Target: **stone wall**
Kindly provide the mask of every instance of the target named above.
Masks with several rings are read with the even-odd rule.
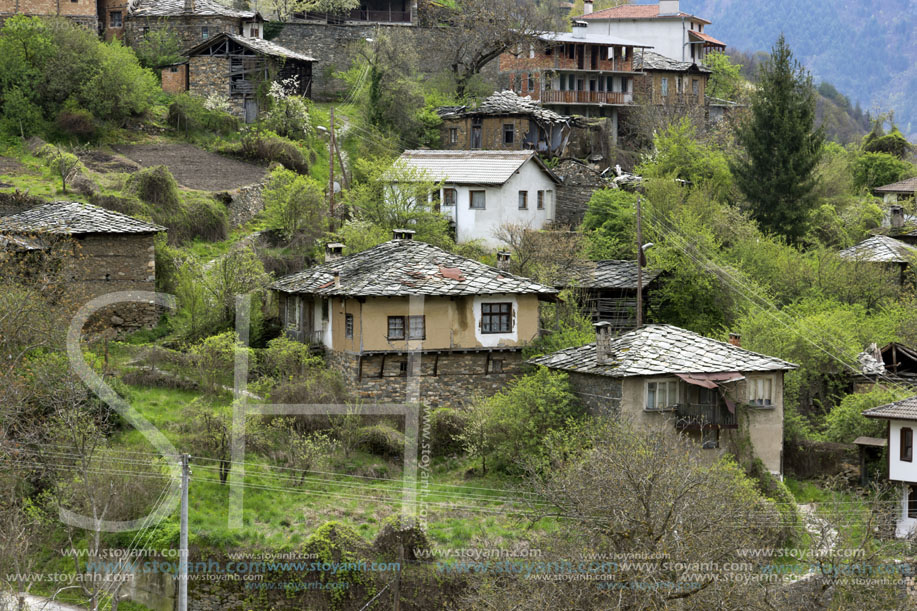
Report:
[[[59,16],[67,17],[76,22],[96,30],[98,26],[98,20],[96,0],[0,0],[0,26],[7,17],[17,14],[42,17]]]
[[[188,76],[189,92],[195,95],[206,98],[212,95],[218,95],[228,99],[229,93],[229,62],[228,58],[200,55],[189,58],[188,68]]]
[[[170,17],[124,17],[124,40],[130,46],[134,46],[140,42],[146,32],[162,29],[166,29],[177,35],[181,43],[182,51],[189,49],[218,34],[224,32],[240,35],[242,28],[241,19],[229,17],[196,15],[190,16],[183,15]],[[203,28],[207,28],[207,37],[203,37]]]
[[[524,140],[530,129],[530,118],[523,116],[493,116],[481,118],[481,146],[476,148],[484,150],[525,150]],[[473,119],[469,117],[458,119],[444,119],[441,129],[442,148],[446,150],[471,150],[471,136]],[[504,138],[503,127],[509,124],[513,125],[514,135],[512,144],[504,144]],[[451,142],[451,129],[456,129],[456,143]]]
[[[432,353],[412,356],[407,354],[395,354],[363,356],[340,352],[329,351],[326,356],[329,366],[341,372],[349,388],[361,398],[378,403],[403,403],[409,400],[407,393],[409,379],[405,371],[413,371],[413,382],[418,384],[420,402],[435,407],[460,407],[476,395],[489,396],[499,391],[508,383],[522,374],[524,364],[521,351],[511,351]],[[495,361],[500,361],[501,372],[488,372],[488,368],[493,369]]]
[[[166,92],[173,93],[180,93],[188,90],[188,63],[171,66],[162,69],[161,74],[162,89]]]
[[[568,377],[573,391],[586,407],[591,415],[600,416],[619,415],[620,407],[623,394],[623,385],[621,379],[601,376],[569,372]]]
[[[231,200],[228,207],[229,219],[229,223],[232,228],[238,227],[250,221],[259,213],[264,210],[264,202],[262,194],[264,184],[258,184],[242,187],[230,193]]]
[[[556,224],[562,226],[577,227],[582,221],[589,201],[596,190],[604,187],[606,183],[600,174],[587,165],[571,159],[560,162],[553,172],[563,179],[563,184],[556,188]]]

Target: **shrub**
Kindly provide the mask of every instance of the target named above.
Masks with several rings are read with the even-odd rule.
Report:
[[[867,418],[861,414],[864,410],[894,402],[914,394],[900,389],[877,386],[868,392],[848,395],[828,413],[825,419],[826,428],[824,437],[827,441],[841,443],[852,443],[858,436],[885,437],[886,422],[881,419]]]
[[[914,174],[915,169],[913,165],[898,158],[894,155],[882,152],[867,152],[857,158],[853,165],[854,187],[871,189],[896,182]]]
[[[169,238],[172,243],[182,243],[199,238],[206,241],[219,241],[225,239],[228,234],[228,221],[225,208],[209,195],[197,198],[192,198],[184,204],[180,214],[176,215],[154,213],[153,219],[169,228]]]
[[[385,519],[379,532],[373,542],[374,551],[386,558],[392,558],[396,559],[400,557],[400,548],[404,548],[404,558],[408,561],[416,561],[421,559],[418,555],[419,550],[429,550],[431,546],[426,532],[422,524],[413,520],[405,520],[401,514],[395,514]]]
[[[168,107],[167,123],[176,130],[185,132],[186,135],[204,131],[224,135],[232,134],[238,130],[239,122],[237,118],[224,112],[206,107],[205,100],[187,93],[175,95]]]
[[[467,415],[455,409],[442,407],[434,410],[430,413],[430,424],[432,452],[437,455],[447,455],[460,454],[463,449],[461,436],[465,430],[467,422]]]
[[[263,193],[266,220],[269,228],[277,231],[288,241],[306,231],[310,234],[304,237],[310,242],[324,232],[326,224],[323,189],[315,180],[283,168],[276,168],[271,174]]]
[[[89,202],[94,205],[131,216],[146,215],[148,211],[146,206],[135,197],[122,197],[96,193],[89,196]]]
[[[83,109],[75,108],[77,109],[62,109],[57,115],[55,126],[59,132],[67,136],[71,136],[80,140],[91,140],[95,134],[96,129],[95,120],[91,112]]]
[[[357,447],[372,454],[384,457],[400,458],[403,454],[405,442],[404,434],[389,426],[382,423],[370,426],[362,427],[357,431]]]
[[[250,130],[243,135],[241,146],[241,154],[245,157],[267,163],[276,162],[281,164],[288,169],[301,174],[308,174],[309,170],[308,160],[301,150],[291,141],[269,131],[261,132]]]
[[[279,379],[283,379],[303,375],[309,370],[323,365],[321,357],[310,355],[309,345],[281,336],[269,341],[266,348],[261,351],[261,369],[264,375]]]
[[[166,166],[161,165],[139,170],[130,176],[127,182],[126,190],[133,193],[143,201],[158,207],[157,212],[176,212],[180,207],[180,201],[178,185],[174,178]]]
[[[98,72],[85,83],[80,98],[84,106],[96,116],[105,119],[120,120],[146,112],[160,88],[157,80],[151,71],[140,66],[134,53],[131,49],[122,45],[118,39],[114,39],[111,43],[99,45],[100,63]]]
[[[148,68],[160,68],[178,63],[182,60],[182,42],[173,28],[159,27],[147,31],[139,41],[132,45],[140,64]]]

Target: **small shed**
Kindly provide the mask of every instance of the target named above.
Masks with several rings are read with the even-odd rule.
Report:
[[[579,294],[579,299],[584,312],[592,317],[593,322],[609,322],[614,333],[636,329],[637,287],[637,260],[602,260],[602,261],[588,262],[579,267],[569,270],[564,279],[557,284],[557,288],[574,288]],[[648,291],[660,275],[659,271],[644,269],[642,281],[643,302],[645,311],[647,302],[646,296]]]
[[[229,98],[231,112],[248,123],[254,122],[258,117],[259,107],[259,85],[265,82],[280,82],[296,77],[296,89],[291,93],[311,98],[312,79],[314,58],[291,50],[260,38],[244,37],[224,32],[197,45],[184,53],[188,58],[188,89],[190,93],[204,97],[208,97],[214,94]]]
[[[887,447],[889,441],[885,438],[877,438],[865,436],[860,436],[852,442],[858,447],[859,455],[860,479],[860,484],[865,487],[869,484],[870,480],[867,469],[867,462],[872,462],[881,457],[882,450]]]

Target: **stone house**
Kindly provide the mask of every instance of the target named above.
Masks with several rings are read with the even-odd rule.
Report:
[[[302,12],[294,14],[294,18],[308,21],[318,21],[335,24],[352,22],[367,23],[409,25],[416,24],[418,20],[418,0],[361,0],[359,6],[347,12],[339,13],[315,11]]]
[[[547,157],[563,156],[572,129],[576,122],[572,117],[564,116],[544,108],[529,97],[523,97],[509,90],[493,93],[475,107],[443,107],[437,111],[442,120],[441,133],[442,150],[534,150]]]
[[[603,322],[609,323],[612,334],[636,329],[636,316],[638,280],[636,260],[601,260],[587,262],[578,268],[566,270],[565,277],[555,285],[560,289],[569,288],[573,290],[583,311],[591,317],[594,323]],[[644,269],[642,277],[644,320],[649,301],[648,296],[660,274],[659,271]]]
[[[902,200],[913,200],[917,191],[917,177],[905,179],[888,185],[879,186],[872,190],[876,196],[882,196],[885,203],[895,204]]]
[[[312,76],[315,59],[260,38],[244,37],[224,32],[211,37],[185,52],[188,59],[185,78],[189,92],[200,97],[217,95],[228,99],[231,113],[249,123],[256,121],[259,111],[260,84],[270,81],[277,82],[296,77],[297,89],[291,93],[307,97],[311,95]],[[179,72],[179,84],[181,80],[180,66],[172,66],[164,70]]]
[[[20,244],[14,248],[20,251],[42,251],[61,258],[63,278],[69,278],[67,289],[69,304],[74,310],[95,297],[118,291],[155,291],[155,265],[154,240],[158,234],[167,231],[164,227],[89,204],[59,201],[36,207],[17,214],[0,218],[0,231],[7,240],[11,238]],[[124,331],[156,325],[160,311],[150,304],[123,303],[107,307],[101,320],[103,324]]]
[[[705,66],[691,61],[683,62],[674,60],[648,50],[643,50],[637,53],[634,66],[647,74],[636,82],[636,95],[639,103],[663,105],[704,106],[706,101],[705,97],[707,80],[712,71]]]
[[[783,435],[783,384],[785,372],[798,366],[779,359],[742,349],[737,336],[731,336],[731,343],[720,342],[670,325],[648,325],[614,338],[608,322],[596,324],[596,343],[562,350],[528,361],[533,364],[567,372],[574,391],[594,414],[624,418],[634,426],[672,435],[682,433],[697,441],[700,446],[717,454],[749,443],[752,451],[773,474],[782,474]]]
[[[97,0],[0,0],[0,27],[7,18],[17,14],[40,17],[53,17],[58,16],[67,18],[94,31],[98,30],[99,24]]]
[[[138,44],[147,33],[160,29],[167,29],[178,36],[183,49],[188,49],[221,33],[225,33],[252,38],[262,38],[264,20],[259,12],[231,8],[213,0],[101,0],[108,3],[104,14],[108,14],[106,32],[106,38],[123,37],[129,45]]]
[[[341,372],[347,383],[360,397],[379,402],[419,401],[432,406],[456,406],[478,393],[493,394],[522,372],[522,348],[539,336],[539,302],[556,298],[556,290],[412,239],[411,230],[395,230],[395,239],[347,257],[340,256],[344,245],[331,244],[325,263],[278,280],[270,286],[279,298],[280,317],[287,336],[324,348],[328,364]]]
[[[911,397],[900,401],[866,410],[861,414],[866,417],[887,420],[887,432],[888,480],[897,485],[899,492],[899,506],[893,509],[897,515],[895,534],[897,538],[910,538],[917,532],[917,465],[914,454],[914,430],[917,426],[917,397]]]
[[[851,261],[868,263],[881,266],[896,271],[898,275],[898,282],[903,284],[906,270],[917,260],[917,248],[903,241],[884,235],[875,235],[849,248],[842,250],[837,254],[842,258]]]
[[[394,166],[392,177],[393,193],[400,188],[398,169],[404,169],[409,180],[427,180],[442,184],[437,192],[430,195],[439,211],[450,219],[454,227],[456,240],[459,244],[478,239],[488,247],[499,248],[504,244],[495,234],[501,227],[508,224],[525,226],[531,229],[542,229],[553,223],[555,212],[554,192],[560,181],[545,165],[534,151],[477,151],[409,150],[404,152]]]

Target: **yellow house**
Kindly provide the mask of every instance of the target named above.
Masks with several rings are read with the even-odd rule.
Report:
[[[348,257],[340,256],[344,245],[329,243],[326,263],[280,279],[270,287],[279,295],[280,314],[287,336],[323,347],[330,365],[340,370],[359,396],[383,402],[421,401],[433,405],[453,405],[477,393],[494,393],[521,371],[521,349],[539,336],[539,301],[554,299],[556,290],[412,239],[413,230],[396,230],[393,240]],[[408,378],[418,378],[418,384],[408,389]]]

